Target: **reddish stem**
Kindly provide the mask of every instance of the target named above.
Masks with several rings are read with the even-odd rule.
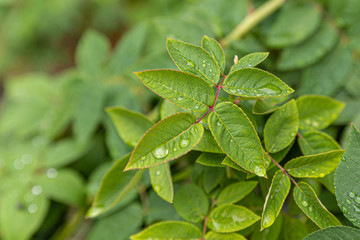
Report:
[[[295,184],[295,186],[299,187],[297,183],[288,173],[280,164],[271,157],[269,153],[267,153],[268,156],[271,160],[284,174],[288,176],[291,181]]]

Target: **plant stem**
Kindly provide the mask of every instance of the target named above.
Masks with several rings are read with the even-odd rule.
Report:
[[[75,211],[71,213],[71,217],[69,219],[61,228],[61,229],[56,232],[51,239],[56,240],[61,240],[70,238],[70,237],[74,232],[77,227],[84,221],[85,217],[85,211],[83,208],[80,208],[76,209],[70,209],[70,211]]]
[[[295,184],[295,186],[299,187],[297,183],[289,174],[279,163],[272,158],[268,152],[267,153],[268,156],[274,164],[286,175],[288,176],[291,181]]]
[[[243,21],[236,26],[236,27],[230,34],[220,41],[221,45],[224,47],[228,46],[230,43],[242,37],[246,34],[254,27],[263,20],[274,12],[286,2],[286,0],[269,0],[264,4],[260,7],[254,11],[249,13]]]

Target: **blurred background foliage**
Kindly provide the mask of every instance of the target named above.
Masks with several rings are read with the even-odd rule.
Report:
[[[0,135],[0,233],[2,239],[125,239],[142,228],[159,220],[180,219],[172,206],[161,199],[151,190],[147,190],[150,184],[147,173],[136,190],[123,199],[112,211],[93,220],[83,218],[98,188],[102,177],[111,166],[112,161],[119,159],[132,150],[118,135],[104,108],[111,106],[121,106],[147,115],[154,121],[159,120],[160,99],[144,88],[132,72],[145,69],[160,68],[176,69],[166,51],[166,38],[171,37],[199,45],[204,34],[219,40],[227,36],[247,15],[267,1],[260,0],[46,0],[0,0],[0,69],[1,91]],[[242,38],[225,47],[228,70],[235,54],[240,57],[255,51],[270,51],[270,57],[262,64],[262,68],[274,73],[296,90],[295,96],[302,94],[319,94],[333,97],[346,103],[346,108],[333,125],[325,131],[346,146],[349,132],[348,127],[350,122],[360,123],[360,0],[332,0],[302,1],[288,0],[282,8],[269,16]],[[278,239],[298,239],[317,228],[303,216],[294,204],[290,203],[283,222],[275,225],[285,227]],[[182,175],[187,174],[185,166],[194,169],[192,173],[194,180],[206,167],[193,163],[197,153],[193,151],[172,166],[175,183],[183,179]],[[340,212],[336,204],[335,197],[314,180],[312,184],[318,191],[327,208],[333,212]],[[258,209],[263,203],[260,197],[253,193],[242,203],[251,209]],[[263,127],[266,118],[257,116],[256,120],[259,128]],[[242,231],[243,236],[250,236],[255,227]],[[257,233],[252,235],[252,239],[262,239],[263,235]],[[297,214],[299,218],[288,218]]]

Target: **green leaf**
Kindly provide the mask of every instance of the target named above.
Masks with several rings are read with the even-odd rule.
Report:
[[[273,177],[271,185],[268,193],[266,197],[262,215],[261,230],[269,227],[274,223],[276,219],[279,214],[285,200],[290,190],[291,185],[290,180],[287,175],[285,175],[282,171],[278,170]]]
[[[98,32],[91,30],[87,30],[84,34],[80,40],[76,50],[76,62],[77,66],[89,76],[93,78],[94,77],[98,77],[102,74],[104,65],[108,57],[109,52],[110,48],[110,44],[106,37]]]
[[[251,68],[256,66],[262,62],[268,57],[269,53],[267,52],[257,52],[255,53],[251,53],[243,57],[234,65],[232,67],[230,72],[233,72],[240,69],[247,68]]]
[[[312,155],[320,153],[324,153],[329,151],[341,149],[340,145],[330,136],[325,133],[318,131],[311,130],[313,131],[308,131],[306,132],[298,138],[298,143],[303,154],[306,155]]]
[[[162,104],[161,103],[160,112],[160,118],[163,119],[177,113],[182,112],[186,112],[186,110],[167,100],[164,100]]]
[[[204,152],[206,153],[202,153],[197,159],[196,162],[205,166],[216,167],[223,167],[223,165],[221,163],[225,157],[224,154],[220,154],[210,153]]]
[[[49,197],[56,201],[71,205],[75,205],[82,206],[85,204],[85,194],[84,190],[85,186],[83,178],[75,171],[71,169],[62,169],[57,171],[56,169],[51,168],[46,171],[46,175],[42,175],[38,180],[38,185],[42,188],[44,193]]]
[[[206,193],[210,193],[220,182],[223,178],[225,174],[225,168],[223,167],[205,167],[203,173],[202,177],[203,181],[203,187]]]
[[[125,169],[126,170],[149,167],[157,165],[177,158],[193,149],[199,142],[203,134],[203,127],[201,123],[196,123],[196,120],[194,116],[188,113],[178,113],[162,120],[156,124],[147,132],[136,146]]]
[[[242,172],[247,173],[245,170],[232,160],[231,160],[227,155],[222,162],[222,163],[220,164],[225,165],[234,169]]]
[[[260,219],[260,217],[251,211],[244,207],[236,205],[222,205],[217,207],[213,210],[208,218],[208,227],[213,231],[222,233],[233,232],[249,227]]]
[[[327,53],[333,48],[337,41],[338,37],[338,33],[336,28],[331,22],[324,20],[319,30],[310,38],[300,44],[299,45],[284,49],[284,50],[281,54],[277,64],[278,69],[282,71],[294,70],[303,68],[311,65],[315,63],[321,59]]]
[[[119,240],[128,239],[130,235],[136,233],[142,223],[142,209],[138,203],[133,203],[133,204],[120,211],[117,212],[107,217],[101,219],[95,222],[92,226],[87,239],[92,240],[101,240],[106,239]]]
[[[299,207],[317,226],[321,228],[325,228],[331,226],[341,225],[341,223],[325,208],[316,195],[316,194],[309,184],[304,182],[300,182],[294,189],[294,198],[296,203]]]
[[[335,227],[330,227],[325,229],[319,230],[310,234],[303,239],[305,240],[329,240],[327,239],[336,240],[355,240],[360,239],[360,230],[346,226],[339,226]]]
[[[205,35],[202,40],[202,48],[203,48],[211,54],[217,62],[220,67],[221,71],[224,72],[225,68],[225,55],[223,50],[221,46],[216,40],[209,37]]]
[[[235,71],[231,72],[225,79],[223,85],[223,89],[228,93],[236,96],[251,97],[268,97],[285,96],[291,94],[294,90],[288,86],[277,77],[263,70],[258,69],[254,68],[245,68]]]
[[[208,212],[209,208],[209,202],[207,197],[203,190],[194,184],[184,185],[181,189],[179,189],[175,195],[174,202],[174,206],[178,214],[184,219],[188,221],[195,222],[199,222],[204,219]]]
[[[143,83],[146,86],[151,90],[160,96],[181,107],[196,112],[208,111],[208,106],[211,106],[214,101],[214,91],[207,82],[200,78],[183,72],[172,70],[150,70],[135,73]]]
[[[171,57],[180,70],[194,75],[204,79],[212,85],[217,83],[220,77],[220,71],[219,66],[211,55],[207,51],[200,47],[181,41],[172,39],[167,39],[167,48]]]
[[[303,156],[295,158],[286,163],[284,167],[288,172],[292,176],[300,178],[316,178],[320,177],[321,178],[335,170],[341,160],[345,150],[334,150],[329,152],[312,155],[307,156]]]
[[[295,102],[296,101],[292,100],[287,103],[281,107],[274,113],[270,117],[267,121],[265,125],[264,132],[264,138],[265,146],[268,151],[272,153],[278,152],[289,146],[296,136],[299,126],[299,120],[297,107]]]
[[[297,44],[301,42],[307,38],[314,33],[321,23],[322,15],[320,8],[311,2],[306,2],[298,0],[296,1],[290,1],[285,4],[274,23],[269,30],[266,42],[269,47],[276,48],[281,48]]]
[[[344,44],[341,40],[337,47],[331,51],[328,55],[315,64],[309,67],[304,71],[300,80],[299,79],[300,85],[297,90],[300,95],[308,94],[312,94],[325,95],[330,96],[335,94],[344,84],[347,80],[348,75],[351,69],[352,63],[354,62],[352,59],[352,55],[350,50],[348,44]]]
[[[167,222],[162,222],[152,225],[141,232],[137,234],[130,237],[130,239],[135,240],[146,240],[150,239],[167,240],[177,239],[180,240],[201,240],[202,234],[198,228],[191,224],[185,222],[177,221],[165,221]]]
[[[134,147],[139,141],[146,131],[154,125],[148,118],[143,115],[129,110],[124,108],[116,107],[111,107],[106,109],[107,112],[111,118],[115,126],[117,131],[120,136],[129,146]]]
[[[252,113],[261,115],[264,114],[268,114],[275,111],[280,107],[283,102],[287,100],[288,97],[286,96],[282,97],[277,97],[261,99],[257,99],[252,109]]]
[[[242,181],[244,182],[239,182],[231,184],[221,191],[219,195],[216,200],[216,204],[219,205],[230,204],[235,203],[239,201],[249,194],[257,186],[258,182],[254,181]]]
[[[316,95],[306,95],[308,96],[303,96],[296,99],[296,103],[298,108],[300,125],[299,125],[301,129],[318,130],[323,129],[330,125],[338,116],[341,112],[345,105],[341,102],[328,97]]]
[[[353,124],[351,127],[351,132],[350,141],[342,160],[338,166],[335,173],[335,190],[337,201],[343,213],[355,226],[360,227],[360,184],[359,186],[360,178],[359,174],[360,170],[360,133],[358,129]]]
[[[237,233],[219,233],[211,231],[207,233],[205,237],[205,240],[246,240],[246,238],[241,235]]]
[[[94,82],[83,82],[79,87],[78,99],[73,117],[74,118],[73,129],[75,136],[76,140],[81,143],[86,143],[91,137],[91,136],[95,131],[97,126],[101,119],[103,112],[103,103],[105,96],[105,92],[103,86],[98,83]]]
[[[268,228],[264,231],[258,231],[254,231],[251,237],[251,240],[276,240],[280,239],[280,234],[282,233],[282,229],[284,218],[284,216],[280,214],[276,219],[274,223]]]
[[[115,162],[113,166],[109,170],[103,178],[99,189],[98,190],[90,208],[87,213],[87,217],[92,218],[97,216],[107,211],[113,207],[133,189],[140,180],[144,171],[145,170],[123,172],[123,171],[130,156],[130,153],[123,158]]]
[[[243,168],[261,177],[266,176],[264,157],[259,138],[251,122],[241,108],[229,102],[225,102],[216,105],[213,112],[211,112],[208,120],[210,129],[214,137],[223,151],[229,156],[229,158]]]
[[[154,190],[160,197],[169,202],[172,203],[173,199],[174,192],[169,163],[164,163],[150,168],[149,170],[152,187]]]
[[[132,65],[141,57],[141,53],[146,41],[147,27],[146,25],[138,25],[121,37],[121,39],[114,50],[113,55],[109,63],[109,66],[111,73],[121,75],[119,74],[124,74],[125,70]]]
[[[284,224],[283,228],[283,232],[284,240],[289,240],[302,239],[307,235],[309,231],[307,227],[302,220],[302,219],[290,217],[291,216],[285,216]]]
[[[204,128],[204,133],[202,138],[198,145],[193,149],[195,150],[203,152],[216,153],[223,153],[223,152],[215,140],[213,136],[209,130],[205,129]]]

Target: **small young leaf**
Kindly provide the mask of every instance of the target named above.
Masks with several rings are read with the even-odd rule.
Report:
[[[201,154],[196,161],[196,162],[205,166],[216,167],[224,167],[221,163],[223,160],[225,156],[224,154],[220,154],[210,153],[205,152]]]
[[[243,57],[232,67],[230,72],[233,72],[240,69],[245,68],[251,68],[256,66],[262,62],[268,57],[269,53],[267,52],[258,52],[254,53],[251,53]]]
[[[148,118],[141,114],[123,108],[117,107],[106,108],[107,112],[110,116],[115,126],[118,133],[121,137],[129,146],[134,147],[138,142],[147,130],[153,126],[153,124]]]
[[[322,16],[320,8],[311,2],[306,2],[297,0],[295,1],[291,1],[286,3],[282,9],[274,23],[267,33],[269,33],[266,40],[267,45],[273,48],[281,48],[297,44],[301,42],[311,35],[317,29],[321,22]]]
[[[279,59],[277,63],[279,70],[284,71],[300,69],[309,66],[313,64],[323,57],[328,52],[333,48],[337,41],[338,37],[338,33],[336,28],[333,24],[328,21],[323,21],[322,25],[318,31],[310,38],[304,42],[299,45],[293,47],[287,48],[282,52]]]
[[[360,170],[360,133],[358,129],[353,124],[351,127],[351,135],[349,144],[342,160],[338,166],[335,173],[335,191],[338,204],[346,218],[348,218],[355,226],[360,227],[360,218],[359,214],[360,210],[360,184],[359,186],[360,178],[359,174]]]
[[[304,238],[304,240],[330,240],[328,239],[335,240],[356,240],[360,239],[360,230],[346,226],[338,226],[334,227],[331,227],[313,232]]]
[[[214,137],[222,149],[229,157],[232,160],[240,166],[249,171],[257,175],[262,177],[266,176],[264,157],[259,138],[253,126],[248,118],[241,108],[229,102],[225,102],[216,105],[213,112],[211,112],[208,120],[210,129]]]
[[[208,212],[209,208],[209,202],[207,197],[203,190],[194,184],[189,184],[191,185],[186,185],[181,188],[176,194],[174,200],[174,206],[178,214],[184,219],[188,221],[194,222],[198,222],[205,218]]]
[[[174,192],[169,163],[164,163],[150,168],[149,171],[151,183],[154,190],[160,197],[169,202],[172,203],[173,199]]]
[[[137,234],[130,237],[130,239],[135,240],[146,240],[151,239],[170,240],[174,239],[185,240],[201,240],[202,234],[198,228],[191,224],[185,222],[177,221],[165,221],[167,222],[162,222],[152,225],[141,232]]]
[[[196,112],[208,111],[208,106],[211,106],[214,100],[214,92],[210,85],[202,79],[193,75],[173,70],[149,70],[135,73],[143,83],[146,86],[151,90],[160,96],[170,101],[183,108]]]
[[[281,151],[289,145],[293,141],[296,136],[298,130],[299,124],[298,112],[296,104],[294,100],[287,103],[280,108],[274,113],[270,117],[267,121],[265,125],[264,132],[264,138],[265,146],[268,151],[272,153]]]
[[[207,51],[200,47],[181,41],[172,39],[167,39],[167,48],[171,57],[180,70],[197,76],[204,79],[212,85],[216,84],[220,77],[220,71],[219,66],[211,55]]]
[[[296,101],[297,105],[299,114],[300,128],[303,129],[307,129],[311,130],[315,129],[319,130],[325,128],[331,124],[338,116],[341,112],[344,107],[343,103],[325,96],[313,95],[309,95],[300,97]]]
[[[195,124],[196,120],[194,116],[188,113],[178,113],[162,120],[156,124],[147,132],[136,146],[131,156],[128,164],[125,170],[150,167],[172,160],[180,156],[185,154],[194,148],[200,140],[203,134],[203,126],[199,123]]]
[[[260,219],[260,217],[248,209],[244,207],[236,205],[222,205],[215,208],[211,213],[208,219],[208,224],[209,228],[216,232],[225,233],[238,231],[252,225]]]
[[[283,102],[287,100],[289,98],[286,96],[282,97],[277,97],[261,99],[257,99],[252,109],[252,113],[261,115],[264,114],[268,114],[277,110]]]
[[[91,218],[99,215],[105,212],[110,209],[114,206],[131,190],[132,190],[141,179],[144,170],[123,172],[125,166],[128,161],[130,153],[123,158],[114,163],[114,164],[102,179],[100,187],[97,192],[91,207],[87,213],[87,217]]]
[[[254,68],[246,68],[231,72],[225,79],[223,84],[224,90],[228,93],[236,96],[251,97],[268,97],[285,96],[291,94],[294,90],[292,89],[278,78],[271,74],[263,70],[258,69]]]
[[[269,191],[266,197],[262,215],[261,225],[261,229],[267,228],[271,226],[275,221],[280,212],[283,204],[290,190],[291,184],[289,178],[280,170],[275,173]]]
[[[298,143],[303,154],[306,155],[312,155],[320,153],[324,153],[329,151],[341,149],[340,145],[330,136],[325,133],[318,131],[308,131],[301,135],[298,139]]]
[[[207,233],[205,237],[205,240],[246,240],[246,238],[241,235],[237,233],[219,233],[211,231]]]
[[[341,223],[325,208],[316,195],[316,194],[309,184],[304,182],[300,182],[294,189],[294,198],[296,203],[299,207],[315,224],[321,228],[324,228],[332,226],[341,225]]]
[[[198,145],[194,148],[194,150],[203,152],[216,153],[223,153],[223,152],[215,140],[213,136],[209,130],[205,129],[204,128],[204,133],[202,138]]]
[[[220,44],[215,40],[205,35],[202,40],[202,47],[212,55],[218,63],[222,72],[224,71],[225,67],[225,57],[224,52]]]
[[[219,196],[217,197],[216,204],[219,205],[230,204],[235,203],[239,201],[249,194],[255,188],[258,183],[255,181],[242,181],[244,182],[240,182],[234,183],[228,186],[220,192]]]
[[[316,178],[320,177],[321,178],[335,170],[341,160],[345,150],[334,150],[329,152],[312,155],[307,156],[303,156],[295,158],[286,163],[284,167],[288,172],[292,176],[300,178]]]

